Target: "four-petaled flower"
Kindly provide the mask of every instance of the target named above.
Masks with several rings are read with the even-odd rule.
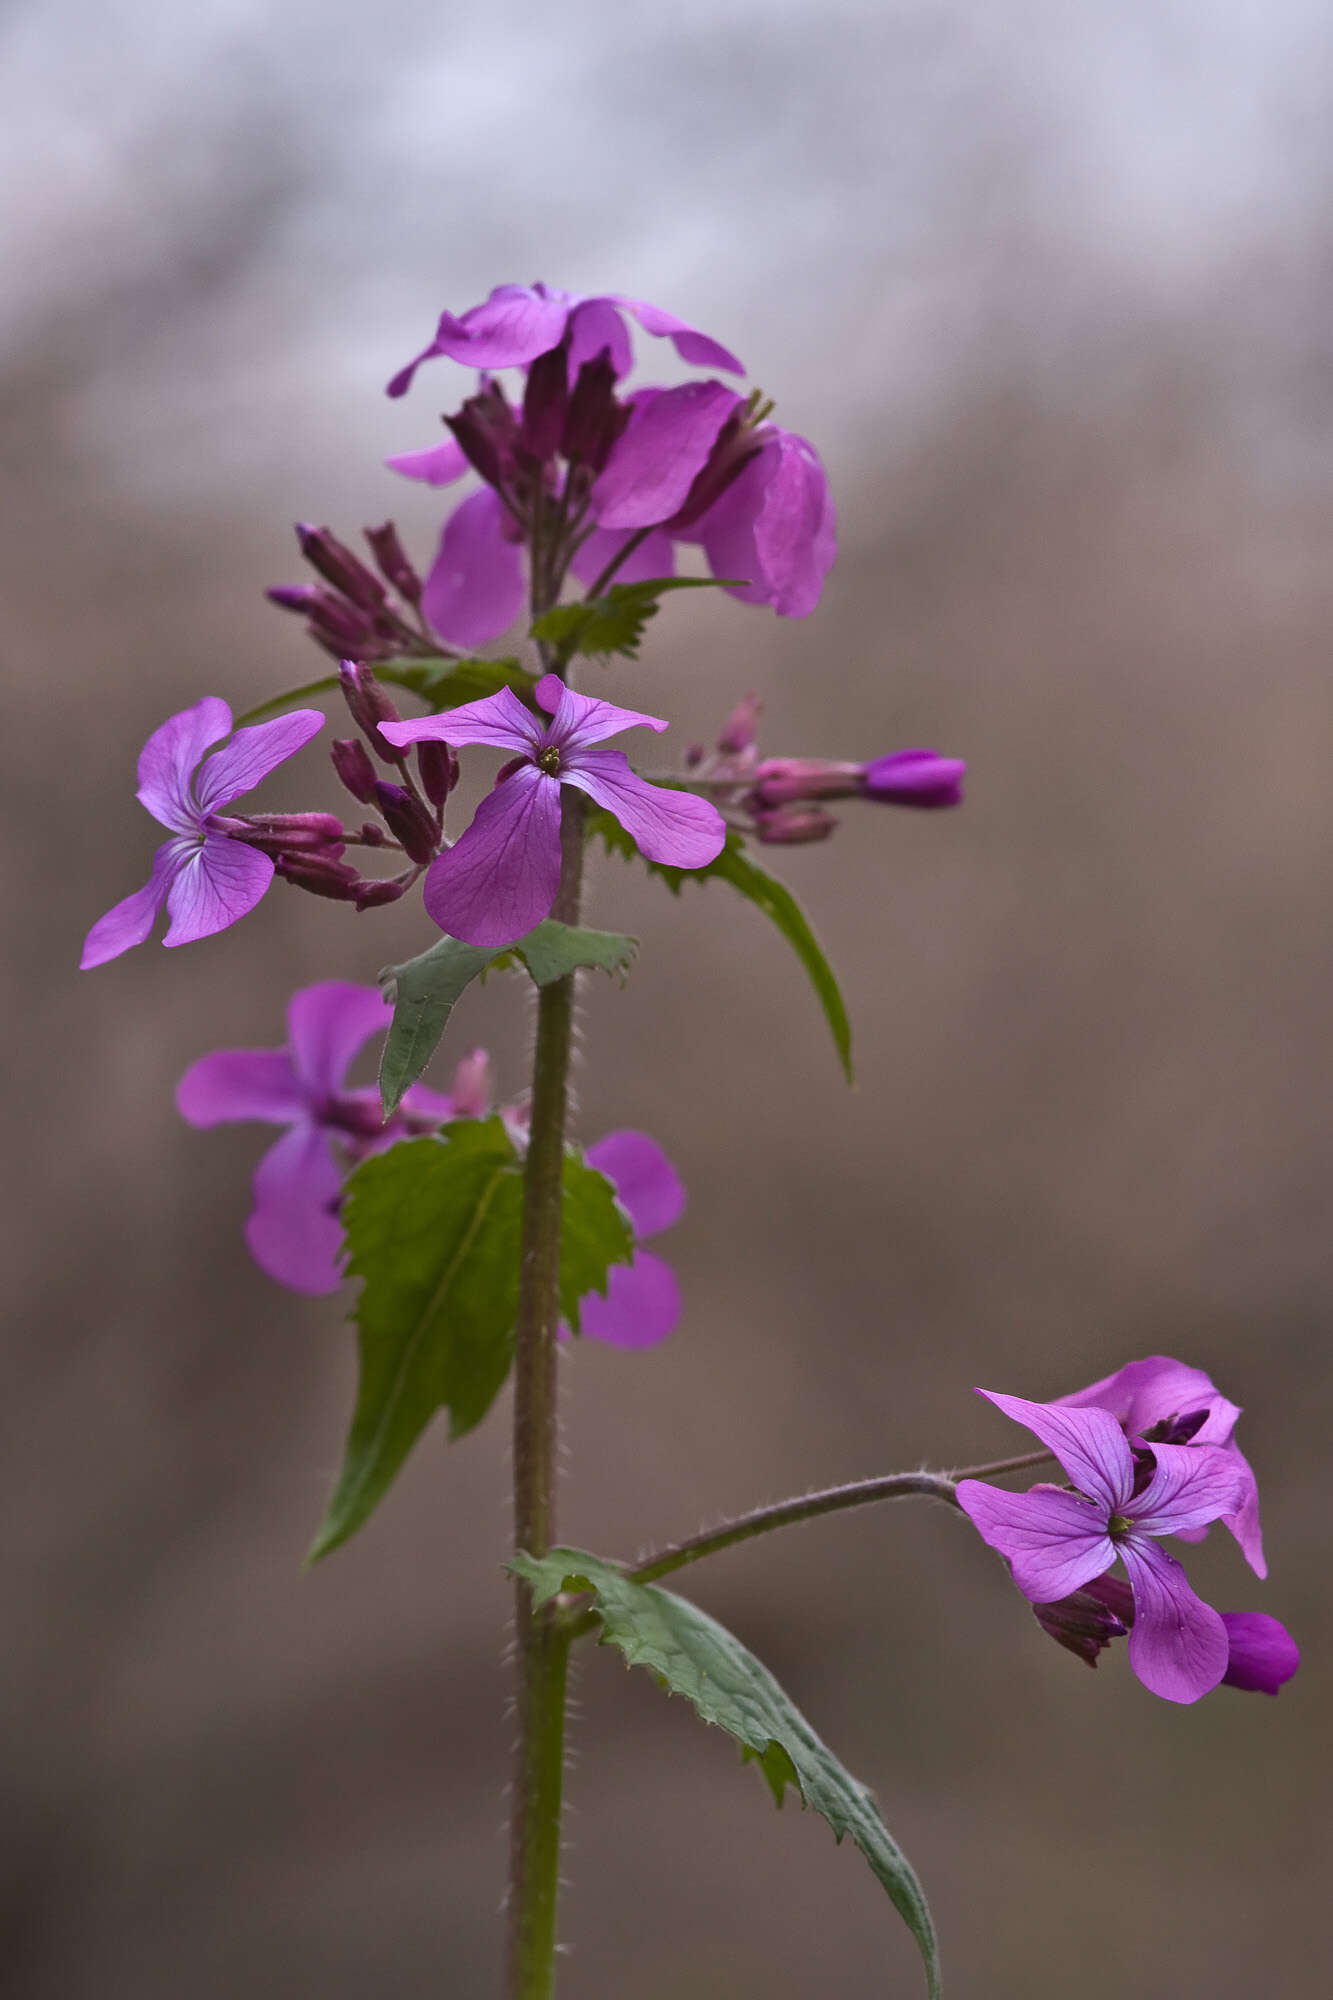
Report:
[[[1076,1491],[1043,1485],[1018,1494],[973,1479],[958,1482],[957,1499],[986,1542],[1009,1561],[1016,1586],[1034,1604],[1059,1601],[1102,1575],[1120,1558],[1135,1599],[1129,1653],[1132,1669],[1149,1690],[1174,1702],[1192,1703],[1219,1683],[1228,1669],[1229,1641],[1222,1617],[1194,1594],[1178,1561],[1156,1545],[1156,1538],[1202,1527],[1237,1510],[1243,1479],[1233,1457],[1218,1446],[1155,1443],[1137,1460],[1119,1424],[1107,1410],[1044,1404],[982,1390],[997,1407],[1032,1431],[1057,1459]]]
[[[234,1121],[260,1121],[288,1127],[260,1161],[254,1176],[254,1207],[244,1232],[251,1255],[266,1274],[295,1291],[315,1295],[333,1292],[341,1281],[338,1263],[342,1234],[338,1211],[345,1168],[405,1137],[433,1129],[445,1120],[485,1108],[490,1091],[479,1054],[463,1059],[447,1097],[416,1083],[405,1094],[399,1110],[385,1123],[376,1087],[347,1089],[345,1073],[366,1040],[387,1025],[385,999],[378,988],[331,980],[297,991],[288,1005],[288,1044],[277,1050],[222,1049],[197,1060],[179,1081],[176,1099],[179,1112],[196,1128]]]
[[[81,960],[82,970],[105,963],[146,939],[164,902],[171,922],[163,943],[172,947],[213,935],[247,914],[264,895],[276,870],[271,856],[233,836],[239,830],[220,818],[220,809],[242,797],[315,735],[326,719],[316,710],[299,710],[232,734],[232,711],[221,698],[207,697],[171,718],[150,736],[138,760],[138,797],[149,813],[173,834],[156,852],[149,882],[98,920],[87,936]]]
[[[380,725],[383,736],[398,747],[427,740],[502,748],[513,758],[457,843],[432,862],[423,891],[427,911],[446,933],[480,947],[501,947],[523,936],[548,914],[558,889],[561,865],[561,785],[571,784],[614,815],[648,860],[688,869],[703,867],[716,857],[725,843],[725,824],[714,806],[693,794],[655,786],[633,773],[622,751],[593,747],[634,726],[664,731],[666,720],[579,695],[550,673],[537,684],[536,699],[553,718],[545,727],[511,690],[431,716]]]

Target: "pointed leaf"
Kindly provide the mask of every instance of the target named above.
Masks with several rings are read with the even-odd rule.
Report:
[[[638,952],[638,940],[619,934],[569,926],[552,919],[546,919],[511,949],[521,958],[535,984],[542,988],[580,968],[597,969],[613,975],[626,973]]]
[[[608,851],[628,860],[638,859],[677,895],[685,881],[725,880],[764,913],[791,945],[806,972],[827,1021],[848,1084],[854,1082],[850,1023],[838,981],[798,902],[788,888],[751,860],[738,833],[729,831],[724,849],[713,862],[698,870],[684,870],[644,860],[632,839],[609,814],[599,810],[588,815],[587,834],[601,838]]]
[[[538,1607],[565,1590],[591,1591],[604,1642],[616,1645],[631,1665],[645,1666],[671,1693],[682,1695],[705,1722],[721,1727],[741,1743],[744,1755],[757,1761],[779,1805],[788,1784],[830,1824],[838,1841],[849,1834],[911,1931],[922,1955],[930,2000],[938,2000],[940,1989],[937,1943],[927,1903],[915,1872],[886,1829],[870,1792],[841,1766],[761,1662],[721,1625],[689,1602],[656,1586],[635,1584],[615,1565],[573,1549],[554,1549],[540,1560],[520,1553],[509,1568],[530,1583]]]
[[[604,595],[557,606],[540,616],[531,627],[532,636],[555,647],[562,664],[576,655],[603,657],[613,654],[635,659],[647,623],[658,611],[660,597],[668,591],[733,586],[737,580],[693,577],[673,577],[612,585]]]

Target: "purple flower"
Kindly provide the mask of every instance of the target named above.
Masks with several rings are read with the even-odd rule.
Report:
[[[538,282],[532,286],[502,285],[495,288],[484,302],[457,316],[444,311],[432,342],[391,379],[386,393],[395,398],[406,393],[420,364],[439,355],[481,370],[527,365],[567,340],[569,380],[573,381],[582,365],[608,349],[615,374],[627,373],[632,363],[630,340],[622,315],[628,312],[649,335],[669,338],[683,361],[743,375],[743,365],[723,346],[671,314],[648,303],[619,295],[580,295]]]
[[[610,1267],[606,1295],[591,1293],[579,1301],[582,1334],[622,1348],[646,1348],[661,1342],[673,1329],[681,1313],[679,1289],[673,1270],[656,1255],[636,1248],[632,1262]],[[638,1131],[622,1130],[607,1135],[586,1151],[587,1162],[610,1179],[619,1202],[630,1217],[636,1243],[674,1225],[685,1208],[685,1190],[669,1160],[652,1138]]]
[[[254,1176],[254,1207],[244,1232],[253,1259],[267,1275],[296,1291],[313,1295],[332,1293],[340,1283],[338,1263],[342,1234],[338,1213],[344,1167],[456,1115],[474,1115],[490,1098],[484,1055],[478,1050],[460,1065],[452,1095],[443,1096],[419,1084],[410,1087],[391,1120],[382,1120],[378,1089],[345,1087],[345,1073],[365,1041],[388,1025],[384,1000],[378,988],[333,981],[298,990],[288,1005],[288,1045],[280,1050],[221,1050],[201,1058],[181,1077],[176,1102],[182,1116],[196,1128],[252,1119],[288,1127],[261,1160]]]
[[[149,737],[138,762],[138,797],[147,810],[173,834],[156,852],[149,882],[102,917],[88,933],[80,963],[83,970],[105,963],[146,939],[164,902],[171,922],[163,943],[172,947],[207,937],[233,924],[258,903],[274,877],[273,857],[246,843],[244,824],[222,820],[218,809],[235,802],[305,744],[324,724],[319,711],[299,710],[232,734],[232,714],[226,702],[209,696],[170,719]],[[229,737],[224,748],[205,754]]]
[[[1267,1567],[1263,1552],[1256,1480],[1232,1433],[1241,1410],[1222,1395],[1204,1372],[1165,1356],[1151,1356],[1129,1364],[1084,1389],[1056,1400],[1065,1407],[1107,1409],[1121,1424],[1129,1436],[1154,1446],[1157,1441],[1224,1447],[1241,1476],[1240,1500],[1236,1508],[1222,1517],[1257,1576],[1266,1577]],[[1185,1531],[1183,1539],[1201,1540],[1207,1528]]]
[[[993,1392],[979,1391],[1051,1449],[1076,1491],[1044,1485],[1019,1494],[975,1480],[959,1481],[956,1498],[986,1542],[1009,1561],[1016,1586],[1034,1603],[1054,1604],[1102,1576],[1118,1558],[1124,1563],[1135,1602],[1129,1645],[1131,1667],[1146,1687],[1166,1700],[1191,1703],[1222,1681],[1230,1659],[1227,1632],[1220,1615],[1194,1594],[1178,1561],[1157,1546],[1155,1538],[1202,1526],[1235,1510],[1243,1481],[1231,1455],[1212,1446],[1157,1444],[1141,1456],[1149,1476],[1141,1486],[1135,1457],[1116,1419],[1106,1410],[1037,1403]]]
[[[1100,1652],[1132,1628],[1135,1615],[1134,1594],[1126,1582],[1103,1574],[1061,1600],[1033,1605],[1034,1615],[1044,1631],[1060,1645],[1095,1668]],[[1300,1650],[1281,1622],[1265,1613],[1219,1613],[1228,1642],[1228,1663],[1221,1684],[1273,1695],[1299,1670]]]
[[[444,931],[473,945],[499,948],[523,936],[549,913],[560,879],[560,786],[571,784],[613,814],[649,860],[689,869],[702,867],[715,858],[725,843],[725,824],[715,807],[693,794],[654,786],[633,773],[622,751],[592,747],[635,725],[663,731],[667,721],[576,694],[550,673],[537,684],[536,699],[554,718],[545,728],[509,689],[438,715],[381,725],[381,733],[396,746],[436,739],[458,745],[489,745],[508,751],[514,760],[479,806],[471,824],[456,843],[432,863],[425,884],[425,908]]]

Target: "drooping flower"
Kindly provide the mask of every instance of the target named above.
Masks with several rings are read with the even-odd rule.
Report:
[[[1126,1636],[1134,1624],[1135,1606],[1132,1588],[1120,1579],[1103,1574],[1060,1601],[1034,1604],[1033,1613],[1043,1630],[1059,1644],[1095,1668],[1099,1654],[1117,1638]],[[1300,1667],[1300,1648],[1280,1621],[1266,1613],[1219,1613],[1227,1637],[1228,1661],[1221,1684],[1275,1696]]]
[[[1065,1407],[1107,1409],[1121,1424],[1129,1437],[1155,1445],[1156,1441],[1223,1447],[1241,1475],[1240,1501],[1234,1512],[1221,1516],[1254,1571],[1261,1578],[1267,1575],[1260,1525],[1256,1478],[1232,1435],[1241,1410],[1220,1393],[1205,1372],[1164,1356],[1152,1356],[1130,1363],[1109,1376],[1056,1401]],[[1183,1539],[1201,1540],[1207,1528],[1185,1531]]]
[[[957,1500],[986,1542],[1009,1561],[1016,1586],[1033,1603],[1052,1604],[1078,1591],[1122,1560],[1134,1597],[1134,1617],[1129,1639],[1130,1665],[1144,1685],[1164,1699],[1192,1703],[1219,1683],[1227,1670],[1230,1646],[1221,1616],[1192,1592],[1179,1561],[1157,1546],[1157,1538],[1205,1525],[1236,1510],[1243,1480],[1232,1456],[1216,1446],[1155,1444],[1137,1461],[1117,1420],[1105,1409],[1043,1404],[982,1390],[1003,1412],[1032,1431],[1054,1454],[1076,1491],[1041,1485],[1019,1494],[972,1479],[958,1482]]]
[[[287,1046],[274,1050],[224,1049],[201,1058],[182,1076],[175,1101],[183,1117],[196,1128],[252,1119],[288,1128],[261,1160],[254,1176],[254,1206],[244,1234],[254,1260],[266,1274],[295,1291],[317,1296],[337,1290],[342,1232],[337,1212],[346,1168],[402,1138],[430,1130],[454,1116],[480,1114],[490,1097],[483,1052],[464,1058],[448,1096],[414,1084],[391,1119],[383,1121],[378,1089],[345,1086],[346,1071],[366,1040],[387,1026],[385,999],[378,988],[331,980],[297,991],[289,1002]]]
[[[301,709],[232,734],[232,711],[221,698],[208,697],[171,718],[150,736],[139,758],[137,795],[149,813],[173,835],[157,850],[148,883],[102,917],[88,933],[80,963],[83,970],[105,963],[146,939],[164,903],[171,922],[163,943],[172,947],[213,935],[247,914],[263,896],[275,873],[273,850],[284,845],[273,822],[267,828],[221,817],[220,809],[237,801],[313,737],[325,722],[319,711]],[[302,851],[314,848],[330,859],[343,852],[327,815],[322,829],[308,816],[294,816],[287,830]],[[297,829],[295,819],[312,822]]]
[[[675,316],[646,302],[617,294],[581,295],[539,282],[531,286],[497,285],[485,301],[458,316],[443,312],[431,343],[391,379],[386,392],[393,398],[406,394],[421,363],[440,355],[480,370],[525,366],[566,342],[569,378],[572,383],[583,363],[608,350],[615,375],[627,373],[633,361],[630,340],[623,316],[626,312],[651,336],[669,338],[684,361],[743,375],[744,367],[728,349]]]
[[[623,752],[594,746],[632,726],[664,731],[667,721],[579,695],[550,673],[537,684],[536,699],[554,719],[544,726],[510,690],[431,716],[381,725],[381,733],[396,746],[436,739],[459,745],[489,745],[508,751],[514,760],[479,806],[471,824],[456,843],[431,864],[424,888],[428,913],[449,934],[477,946],[500,947],[525,935],[550,911],[560,879],[560,786],[571,784],[614,815],[648,859],[683,868],[700,868],[716,857],[725,842],[725,824],[714,806],[693,794],[655,786],[633,773]]]

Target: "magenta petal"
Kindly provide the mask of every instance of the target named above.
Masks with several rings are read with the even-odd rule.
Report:
[[[1228,1663],[1222,1682],[1241,1689],[1274,1695],[1296,1672],[1300,1663],[1299,1647],[1280,1621],[1264,1613],[1221,1613],[1221,1617],[1227,1636],[1229,1650]]]
[[[185,1072],[176,1088],[177,1111],[193,1126],[204,1128],[223,1122],[255,1120],[287,1124],[303,1115],[307,1102],[286,1050],[236,1050],[220,1050],[200,1058]]]
[[[715,806],[695,794],[652,785],[632,772],[622,751],[599,749],[579,752],[577,764],[567,763],[561,773],[563,781],[581,790],[613,814],[648,860],[686,869],[702,868],[716,858],[726,843],[726,826]]]
[[[487,642],[506,629],[521,609],[523,590],[521,549],[504,535],[505,511],[497,494],[487,487],[463,500],[445,523],[437,556],[423,584],[422,607],[432,627],[445,641],[468,649]]]
[[[621,296],[615,301],[632,313],[647,334],[669,338],[683,360],[692,365],[718,367],[725,371],[744,375],[744,365],[725,347],[677,317],[647,302]]]
[[[163,944],[175,947],[210,936],[230,926],[257,905],[274,877],[274,860],[254,848],[223,835],[208,835],[179,866],[168,888],[166,902],[171,922]]]
[[[156,851],[148,883],[116,905],[93,925],[86,937],[80,962],[80,969],[91,969],[115,958],[146,939],[166,898],[168,887],[179,863],[179,843],[169,840]]]
[[[433,920],[450,935],[477,946],[499,948],[525,935],[549,913],[560,879],[560,785],[528,763],[497,785],[482,801],[460,840],[432,863],[425,880],[424,902]]]
[[[975,1480],[961,1480],[956,1487],[957,1501],[987,1543],[1010,1562],[1016,1586],[1034,1603],[1053,1602],[1075,1591],[1113,1565],[1116,1552],[1107,1532],[1105,1512],[1089,1502],[1055,1487],[1039,1486],[1025,1493],[1015,1493]]]
[[[314,1098],[329,1097],[340,1089],[352,1061],[369,1036],[387,1031],[391,1016],[379,987],[329,980],[302,989],[293,995],[288,1005],[288,1044],[295,1071]]]
[[[458,1117],[483,1115],[461,1108],[451,1094],[438,1092],[423,1084],[415,1083],[405,1091],[401,1100],[401,1111],[411,1116],[414,1121],[429,1121],[440,1125]]]
[[[421,741],[442,740],[456,746],[476,745],[500,748],[516,754],[531,754],[543,740],[543,726],[510,688],[504,686],[494,695],[441,712],[396,723],[380,724],[381,733],[398,747]]]
[[[771,602],[779,616],[800,617],[811,614],[818,604],[824,579],[836,556],[836,517],[826,475],[815,449],[802,437],[778,429],[763,456],[776,458],[754,526],[755,544]]]
[[[741,400],[735,392],[717,381],[680,385],[634,407],[628,427],[612,450],[607,465],[592,488],[591,509],[601,528],[639,528],[666,521],[681,508],[695,478],[706,463],[719,433]]]
[[[485,1049],[477,1048],[459,1060],[451,1077],[449,1096],[455,1117],[485,1117],[493,1102],[494,1088],[490,1059]]]
[[[386,466],[405,477],[438,488],[454,483],[468,471],[470,463],[458,442],[451,436],[431,446],[391,456],[385,460]]]
[[[1135,1614],[1129,1641],[1130,1665],[1141,1682],[1160,1698],[1180,1703],[1192,1703],[1218,1684],[1227,1668],[1229,1651],[1226,1629],[1219,1614],[1195,1595],[1180,1564],[1154,1542],[1134,1534],[1117,1547],[1134,1592]]]
[[[678,1283],[671,1267],[650,1252],[638,1251],[630,1264],[616,1264],[609,1269],[606,1296],[591,1293],[578,1302],[582,1335],[628,1349],[652,1347],[668,1336],[678,1322],[681,1306]]]
[[[576,753],[584,747],[636,727],[644,727],[661,734],[669,725],[666,719],[626,709],[578,693],[564,684],[557,675],[551,673],[542,677],[535,690],[537,702],[554,716],[545,736],[546,743],[568,753]]]
[[[293,1127],[264,1155],[254,1175],[255,1205],[244,1234],[255,1263],[271,1278],[293,1290],[310,1295],[324,1295],[338,1289],[342,1229],[335,1207],[342,1187],[328,1135],[316,1125],[304,1122]]]
[[[613,374],[618,377],[628,374],[633,364],[633,353],[629,335],[617,306],[605,298],[592,298],[579,305],[571,314],[568,325],[569,343],[567,366],[568,381],[572,388],[582,366],[607,351]]]
[[[746,465],[740,474],[704,514],[694,531],[702,545],[713,577],[747,580],[728,587],[728,594],[745,603],[764,604],[771,599],[755,537],[755,524],[764,495],[768,473],[767,456],[762,452]]]
[[[1262,1543],[1257,1486],[1253,1471],[1233,1440],[1226,1447],[1236,1463],[1241,1476],[1241,1497],[1239,1506],[1234,1512],[1223,1516],[1224,1522],[1235,1538],[1252,1570],[1262,1579],[1267,1576],[1267,1566]]]
[[[200,809],[205,814],[236,800],[253,789],[276,768],[302,748],[323,726],[326,718],[318,711],[304,708],[237,731],[235,735],[202,764],[197,775],[195,790]]]
[[[196,769],[208,749],[230,735],[233,717],[227,703],[216,697],[208,697],[170,718],[147,739],[138,762],[138,799],[159,822],[177,832],[194,831],[198,818],[191,786]]]
[[[586,1161],[612,1181],[618,1201],[630,1216],[636,1238],[645,1238],[674,1225],[684,1211],[686,1192],[675,1170],[657,1142],[642,1132],[626,1129],[608,1134],[585,1151]]]
[[[1131,1434],[1137,1436],[1164,1420],[1205,1408],[1210,1416],[1191,1442],[1206,1444],[1225,1444],[1240,1413],[1237,1407],[1221,1396],[1206,1373],[1167,1356],[1151,1356],[1127,1364],[1117,1372],[1057,1401],[1069,1407],[1099,1407],[1109,1410]]]
[[[626,584],[673,576],[675,572],[674,544],[666,531],[658,529],[650,532],[617,569],[612,582]],[[597,529],[579,547],[570,565],[575,578],[588,590],[630,538],[630,532]]]
[[[1234,1511],[1243,1493],[1243,1479],[1232,1452],[1213,1446],[1154,1444],[1151,1448],[1156,1464],[1148,1486],[1124,1505],[1122,1510],[1144,1534],[1158,1537],[1200,1528]]]
[[[1004,1413],[1030,1430],[1052,1451],[1073,1484],[1113,1512],[1123,1507],[1132,1493],[1134,1478],[1133,1458],[1119,1425],[1107,1412],[1095,1409],[1074,1411],[1060,1405],[1040,1403],[981,1389],[977,1390]]]
[[[432,351],[480,370],[524,365],[560,343],[570,308],[570,295],[556,291],[552,297],[545,288],[514,285],[495,286],[487,300],[456,318],[447,312],[441,316]]]

